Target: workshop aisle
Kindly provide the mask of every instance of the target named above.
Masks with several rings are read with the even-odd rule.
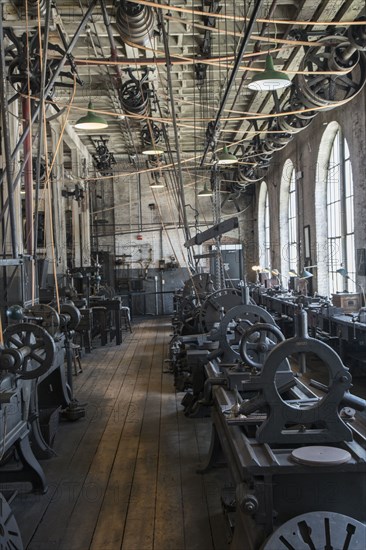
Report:
[[[210,437],[210,419],[188,419],[184,416],[180,402],[183,394],[175,395],[172,375],[167,372],[168,347],[171,331],[170,318],[150,318],[134,323],[132,333],[125,334],[122,346],[110,345],[93,349],[92,353],[82,358],[83,373],[74,378],[74,393],[80,403],[87,403],[87,417],[75,422],[62,422],[57,433],[54,449],[58,456],[41,462],[45,472],[49,487],[47,495],[19,494],[11,504],[22,534],[24,546],[30,550],[226,550],[227,544],[224,522],[220,504],[220,496],[225,473],[225,469],[216,469],[204,475],[197,474],[196,469],[206,458]]]

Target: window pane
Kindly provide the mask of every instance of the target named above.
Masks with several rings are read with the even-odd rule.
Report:
[[[297,257],[298,244],[297,243],[297,227],[298,223],[297,216],[297,203],[296,190],[295,171],[293,168],[291,175],[289,186],[288,207],[288,235],[289,239],[288,248],[288,269],[297,271],[298,258]]]
[[[328,249],[329,293],[345,290],[354,291],[356,285],[350,280],[355,278],[354,215],[352,170],[348,146],[339,130],[335,137],[330,155],[327,178],[327,217]],[[344,267],[350,278],[341,277],[337,272],[340,267]]]

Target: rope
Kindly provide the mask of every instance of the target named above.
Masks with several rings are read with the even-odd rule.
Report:
[[[76,91],[76,75],[74,75],[74,83],[70,100],[66,110],[65,116],[58,140],[56,146],[55,151],[53,151],[53,155],[50,166],[48,165],[47,158],[48,158],[47,151],[47,143],[46,132],[44,132],[45,140],[46,168],[45,191],[48,187],[48,210],[50,222],[50,234],[52,258],[53,274],[55,287],[57,310],[60,314],[60,302],[58,282],[57,278],[56,261],[55,251],[53,218],[52,207],[52,195],[50,183],[50,175],[55,164],[58,151],[60,147],[72,104]],[[45,119],[43,124],[46,124]]]

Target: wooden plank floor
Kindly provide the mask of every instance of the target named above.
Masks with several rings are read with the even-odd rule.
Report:
[[[47,478],[49,489],[44,496],[21,491],[13,502],[12,507],[20,528],[25,548],[31,550],[225,550],[227,546],[226,532],[220,502],[222,485],[229,483],[225,470],[216,469],[204,475],[196,474],[196,468],[205,461],[210,439],[210,419],[188,419],[184,416],[180,402],[184,394],[175,394],[172,375],[165,371],[171,327],[169,318],[149,318],[134,323],[132,334],[127,333],[121,346],[110,345],[93,349],[92,354],[82,357],[84,372],[74,379],[74,393],[79,402],[88,404],[86,417],[75,422],[61,422],[54,446],[57,456],[41,462]]]

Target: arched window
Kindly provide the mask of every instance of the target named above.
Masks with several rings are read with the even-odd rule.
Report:
[[[298,241],[297,237],[298,233],[297,196],[295,172],[293,163],[288,159],[285,163],[282,174],[280,194],[280,211],[279,215],[281,260],[280,270],[286,276],[290,270],[298,271]]]
[[[262,182],[260,189],[258,203],[258,233],[259,255],[259,264],[263,267],[271,267],[270,236],[270,220],[269,197],[267,186],[265,182]]]
[[[350,158],[348,146],[339,128],[334,138],[330,154],[327,177],[327,230],[329,286],[330,293],[344,290],[355,291],[355,256],[353,202],[353,182]],[[342,277],[337,271],[342,267],[348,274],[349,278]]]
[[[322,138],[318,157],[316,191],[315,195],[316,217],[316,230],[318,281],[318,290],[320,294],[331,294],[341,290],[355,291],[355,263],[353,182],[350,156],[348,146],[338,122],[331,122],[327,127]],[[347,273],[349,278],[345,278],[336,271],[344,267],[344,273]]]

